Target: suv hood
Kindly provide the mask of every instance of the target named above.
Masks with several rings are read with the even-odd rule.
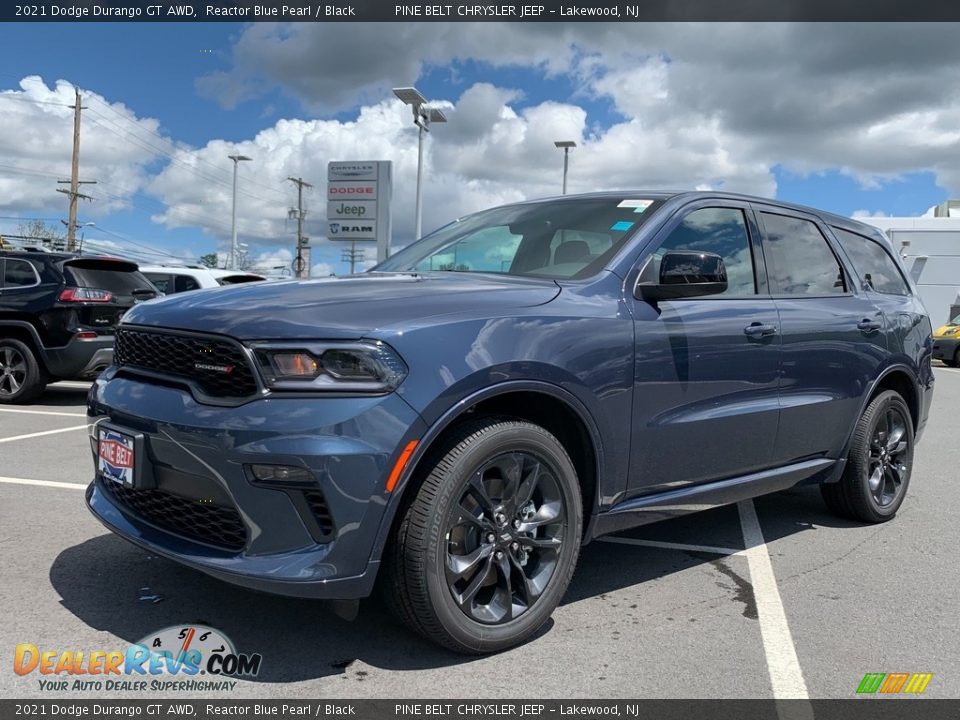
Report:
[[[346,277],[315,280],[255,283],[181,293],[136,306],[124,316],[124,323],[224,334],[243,340],[272,339],[359,339],[378,329],[407,322],[414,322],[437,316],[464,313],[500,314],[513,308],[529,307],[547,303],[559,294],[560,286],[547,279],[446,272],[420,274],[406,273],[371,273]]]

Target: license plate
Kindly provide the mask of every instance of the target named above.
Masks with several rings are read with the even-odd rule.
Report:
[[[110,429],[100,428],[98,440],[98,460],[97,471],[103,478],[131,488],[134,484],[135,460],[135,438]]]

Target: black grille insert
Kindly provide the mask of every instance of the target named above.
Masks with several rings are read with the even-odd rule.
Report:
[[[334,528],[334,523],[323,493],[318,490],[309,490],[304,492],[304,496],[308,506],[322,533],[325,536],[332,535]]]
[[[114,356],[114,362],[117,366],[139,368],[164,375],[193,380],[204,394],[218,398],[241,398],[253,395],[259,390],[254,375],[247,358],[238,345],[225,339],[192,336],[161,332],[143,331],[122,327],[117,329]]]
[[[246,529],[237,510],[182,497],[158,489],[135,489],[124,487],[114,482],[101,480],[100,485],[116,502],[151,524],[189,539],[231,551],[241,551],[246,543]]]

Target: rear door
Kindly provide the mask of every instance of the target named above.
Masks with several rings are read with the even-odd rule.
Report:
[[[770,286],[778,312],[783,345],[780,372],[780,426],[774,451],[774,462],[780,465],[818,457],[837,457],[856,420],[863,396],[888,352],[884,314],[869,297],[859,289],[843,265],[825,227],[816,216],[775,207],[755,205],[763,233],[762,245]]]
[[[769,466],[777,429],[779,412],[777,375],[781,350],[776,308],[766,289],[762,260],[755,245],[757,230],[748,204],[733,201],[711,200],[688,205],[668,222],[653,241],[640,277],[657,278],[661,258],[669,250],[694,250],[714,252],[724,258],[728,276],[728,291],[718,295],[660,301],[655,304],[631,298],[636,336],[635,380],[630,494],[636,495],[743,475]]]

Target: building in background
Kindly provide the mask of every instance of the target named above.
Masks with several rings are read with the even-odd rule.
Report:
[[[893,217],[857,217],[860,221],[874,225],[886,233],[894,249],[903,259],[904,265],[917,285],[934,327],[944,324],[960,312],[960,200],[951,200],[936,206],[930,216],[899,218]]]

